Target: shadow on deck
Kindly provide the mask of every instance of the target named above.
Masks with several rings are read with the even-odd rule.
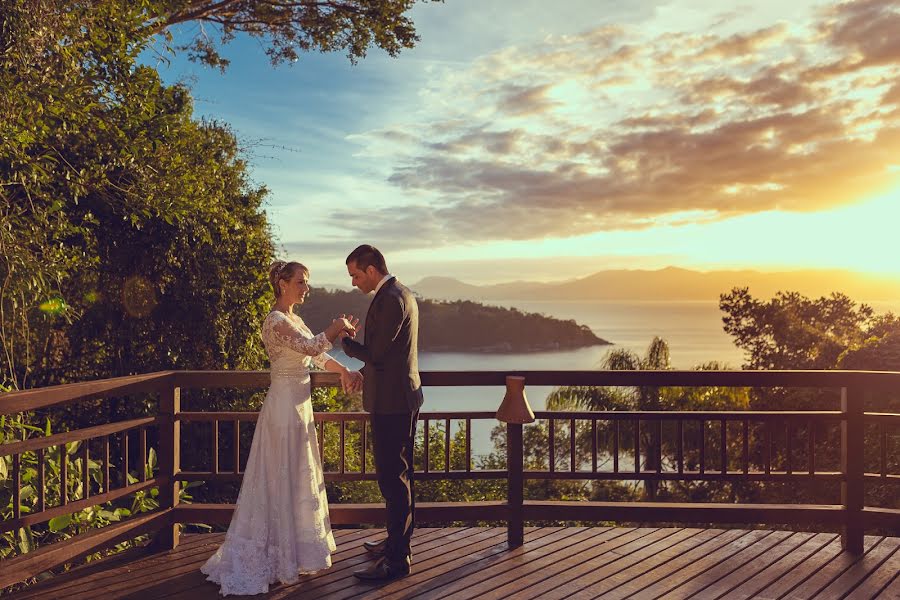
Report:
[[[865,536],[865,553],[859,557],[842,551],[837,534],[762,530],[676,528],[526,527],[524,546],[509,551],[506,541],[507,528],[419,528],[413,539],[413,573],[407,578],[381,585],[361,584],[350,574],[370,561],[360,543],[381,538],[385,533],[379,529],[335,529],[337,548],[332,569],[301,577],[297,584],[273,586],[269,593],[254,598],[314,599],[375,598],[605,598],[813,598],[900,599],[900,537]],[[219,598],[218,586],[206,581],[199,568],[221,543],[225,534],[186,535],[177,549],[152,555],[139,548],[76,569],[10,596],[17,600],[28,598],[105,599],[124,598],[146,600],[161,598],[201,600]]]

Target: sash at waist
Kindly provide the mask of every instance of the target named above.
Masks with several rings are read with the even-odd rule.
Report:
[[[279,379],[279,380],[286,379],[304,381],[310,381],[310,374],[308,370],[301,368],[295,368],[293,369],[273,369],[270,373],[272,380]]]

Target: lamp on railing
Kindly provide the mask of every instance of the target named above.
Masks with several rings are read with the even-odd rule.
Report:
[[[520,424],[531,423],[535,421],[535,416],[527,400],[525,393],[525,378],[521,376],[506,376],[506,392],[502,402],[496,414],[496,418],[500,421],[507,423],[513,423]]]

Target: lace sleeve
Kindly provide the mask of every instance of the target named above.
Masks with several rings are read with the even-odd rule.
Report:
[[[330,360],[336,360],[331,356],[324,352],[320,354],[312,357],[312,362],[316,368],[322,370],[326,370],[325,364]]]
[[[272,343],[289,348],[298,353],[316,358],[331,349],[332,345],[325,336],[324,332],[309,338],[297,327],[285,318],[278,318],[267,321],[269,331],[263,333],[268,333]]]

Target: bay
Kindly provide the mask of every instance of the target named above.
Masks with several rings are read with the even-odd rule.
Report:
[[[735,346],[722,327],[722,314],[716,301],[557,301],[501,300],[488,303],[538,313],[561,319],[572,319],[591,328],[596,335],[614,344],[553,352],[513,353],[420,352],[420,371],[580,370],[599,369],[606,352],[621,347],[643,355],[655,335],[669,343],[672,367],[676,369],[691,369],[704,362],[717,361],[732,369],[740,369],[744,359],[742,351]],[[494,411],[499,407],[504,391],[502,387],[430,387],[425,389],[424,411]],[[490,431],[497,421],[473,422],[472,452],[477,456],[491,452]],[[554,388],[547,386],[528,386],[525,392],[534,411],[546,409],[546,398]],[[869,303],[878,313],[889,311],[900,312],[900,300],[893,302],[877,302]],[[345,364],[357,369],[363,364],[336,351],[332,355]],[[462,423],[455,423],[452,430],[456,431]]]

